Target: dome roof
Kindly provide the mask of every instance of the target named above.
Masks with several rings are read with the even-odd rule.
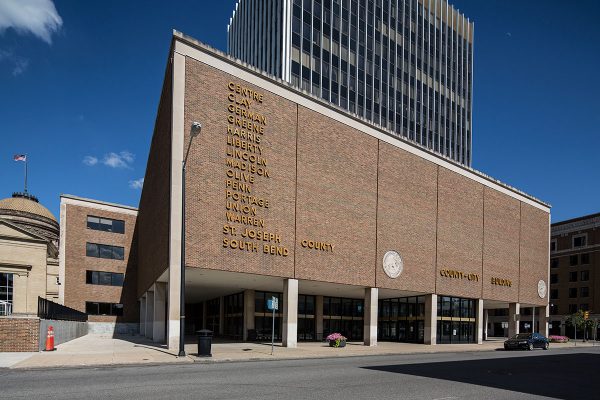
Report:
[[[58,223],[54,215],[45,207],[39,203],[37,198],[27,193],[14,193],[13,197],[0,200],[0,217],[2,214],[26,213],[36,215],[52,220],[54,223]]]

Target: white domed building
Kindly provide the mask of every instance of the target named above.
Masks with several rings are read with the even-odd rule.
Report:
[[[13,314],[37,314],[37,296],[54,301],[58,300],[59,285],[58,278],[58,256],[59,224],[56,218],[47,208],[40,204],[36,197],[28,193],[13,193],[12,197],[0,200],[0,315]]]

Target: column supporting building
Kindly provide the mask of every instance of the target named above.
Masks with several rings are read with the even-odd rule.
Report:
[[[225,321],[224,323],[225,315],[224,296],[219,297],[219,332],[218,330],[219,335],[223,335],[224,333],[224,327]]]
[[[484,316],[483,303],[483,299],[478,299],[477,302],[476,310],[477,314],[477,344],[481,344],[483,343],[484,335]]]
[[[140,317],[139,334],[141,335],[145,335],[145,331],[146,313],[146,303],[147,299],[146,298],[146,294],[145,294],[141,297],[140,302]]]
[[[147,292],[146,297],[147,301],[146,302],[146,310],[145,331],[145,337],[152,339],[153,337],[154,315],[154,292],[155,291],[151,290]]]
[[[287,279],[284,281],[283,300],[283,321],[282,344],[284,347],[297,348],[297,328],[298,312],[297,314],[298,306],[298,279]]]
[[[549,308],[548,306],[545,306],[541,307],[537,307],[538,313],[538,320],[539,328],[538,332],[543,335],[547,337],[549,336],[549,328],[548,324],[549,316]]]
[[[322,341],[324,337],[323,326],[323,296],[318,294],[315,298],[315,319],[316,341]]]
[[[519,320],[518,320],[520,312],[520,303],[509,303],[508,326],[508,336],[509,338],[519,333]]]
[[[255,328],[255,290],[244,290],[244,303],[243,326],[243,340],[246,341],[248,340],[248,330]]]
[[[424,344],[433,345],[437,344],[437,294],[431,294],[426,296],[425,301],[425,315],[424,338]]]
[[[378,313],[378,288],[365,288],[364,309],[364,346],[377,346],[377,335]]]
[[[488,309],[484,309],[483,313],[483,340],[487,340],[489,336],[489,332],[488,328],[489,324],[489,311]]]
[[[153,341],[161,343],[165,341],[166,308],[165,310],[166,302],[166,284],[162,282],[156,282],[154,285],[154,293],[153,320]]]

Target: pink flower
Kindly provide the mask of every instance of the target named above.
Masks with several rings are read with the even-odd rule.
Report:
[[[328,335],[326,339],[329,341],[342,340],[346,340],[348,339],[339,333],[333,333],[329,335]]]

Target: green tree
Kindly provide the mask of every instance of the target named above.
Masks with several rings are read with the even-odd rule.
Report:
[[[597,326],[597,321],[591,319],[587,319],[584,324],[585,328],[585,333],[586,337],[590,340],[594,340],[595,339],[593,333]]]
[[[574,327],[575,336],[574,339],[576,341],[577,331],[577,329],[582,329],[586,326],[586,321],[584,317],[584,310],[580,310],[568,316],[566,319],[567,324],[568,324]]]

